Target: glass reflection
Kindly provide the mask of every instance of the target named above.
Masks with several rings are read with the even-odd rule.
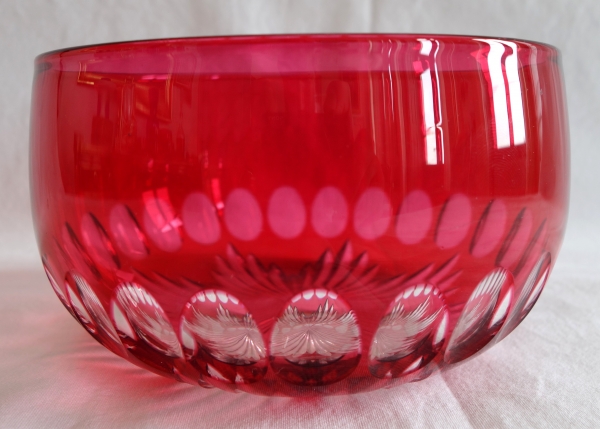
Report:
[[[538,138],[541,142],[543,135],[542,116],[542,100],[541,93],[540,78],[538,68],[538,55],[537,57],[538,52],[537,48],[533,44],[528,44],[528,47],[531,49],[530,60],[531,73],[533,82],[533,87],[535,99],[535,104],[534,102],[535,109]]]
[[[507,42],[503,41],[502,44],[511,48],[512,53],[507,56],[505,62],[505,67],[508,85],[512,126],[512,134],[514,145],[524,144],[526,140],[525,129],[521,84],[519,76],[517,49],[515,42]]]
[[[429,165],[444,164],[444,152],[441,107],[439,80],[436,61],[440,46],[438,41],[434,39],[418,39],[421,45],[420,54],[424,58],[420,61],[414,63],[415,70],[420,74],[421,92],[422,100],[423,120],[425,127],[425,142],[426,164]],[[432,77],[432,65],[434,77]],[[435,43],[435,50],[432,49]]]
[[[494,125],[496,148],[501,149],[526,143],[526,138],[521,83],[519,75],[516,43],[490,39],[473,39],[488,44],[490,48],[485,60],[478,58],[490,83],[494,118]]]

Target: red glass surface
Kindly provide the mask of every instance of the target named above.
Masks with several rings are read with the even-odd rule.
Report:
[[[417,380],[476,355],[512,331],[535,304],[556,258],[565,226],[568,195],[568,133],[558,51],[552,47],[532,42],[474,37],[418,35],[326,35],[180,39],[123,43],[70,49],[45,54],[36,58],[31,129],[31,178],[34,219],[42,259],[51,284],[64,305],[92,336],[112,351],[153,372],[202,386],[275,395],[351,393]]]

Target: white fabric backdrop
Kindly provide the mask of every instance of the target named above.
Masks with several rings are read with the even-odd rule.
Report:
[[[491,427],[600,427],[600,313],[599,222],[600,198],[597,163],[600,158],[600,77],[600,2],[596,0],[197,0],[81,0],[0,0],[0,427],[236,427],[402,427],[406,426]],[[29,214],[28,177],[28,127],[33,58],[39,53],[68,46],[134,39],[225,34],[302,33],[306,32],[411,32],[470,34],[524,38],[550,43],[562,50],[571,128],[572,156],[572,196],[569,228],[562,254],[540,301],[526,321],[509,338],[479,358],[449,372],[410,386],[366,394],[309,401],[264,398],[191,388],[148,374],[102,350],[63,310],[42,275]]]

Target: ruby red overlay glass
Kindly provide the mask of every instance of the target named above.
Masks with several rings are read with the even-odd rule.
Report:
[[[102,345],[133,363],[167,377],[197,385],[269,395],[308,395],[354,393],[418,380],[477,355],[510,333],[535,305],[557,256],[566,223],[569,169],[568,134],[559,52],[551,46],[527,41],[479,37],[420,35],[306,35],[200,38],[131,42],[68,49],[41,55],[36,59],[31,122],[31,181],[34,222],[45,271],[56,294],[75,319]]]

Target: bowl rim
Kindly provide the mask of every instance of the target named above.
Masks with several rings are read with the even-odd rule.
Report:
[[[161,47],[172,46],[230,45],[258,45],[276,42],[280,43],[287,42],[293,43],[306,42],[330,43],[341,42],[364,42],[375,38],[379,39],[387,37],[408,42],[423,38],[432,38],[461,43],[476,43],[475,39],[489,39],[522,44],[525,49],[529,45],[560,57],[561,52],[556,46],[542,42],[519,38],[443,33],[383,33],[319,33],[243,34],[177,37],[138,39],[74,46],[47,51],[36,56],[34,60],[35,64],[66,56],[73,57],[86,54],[118,52],[126,50]]]

